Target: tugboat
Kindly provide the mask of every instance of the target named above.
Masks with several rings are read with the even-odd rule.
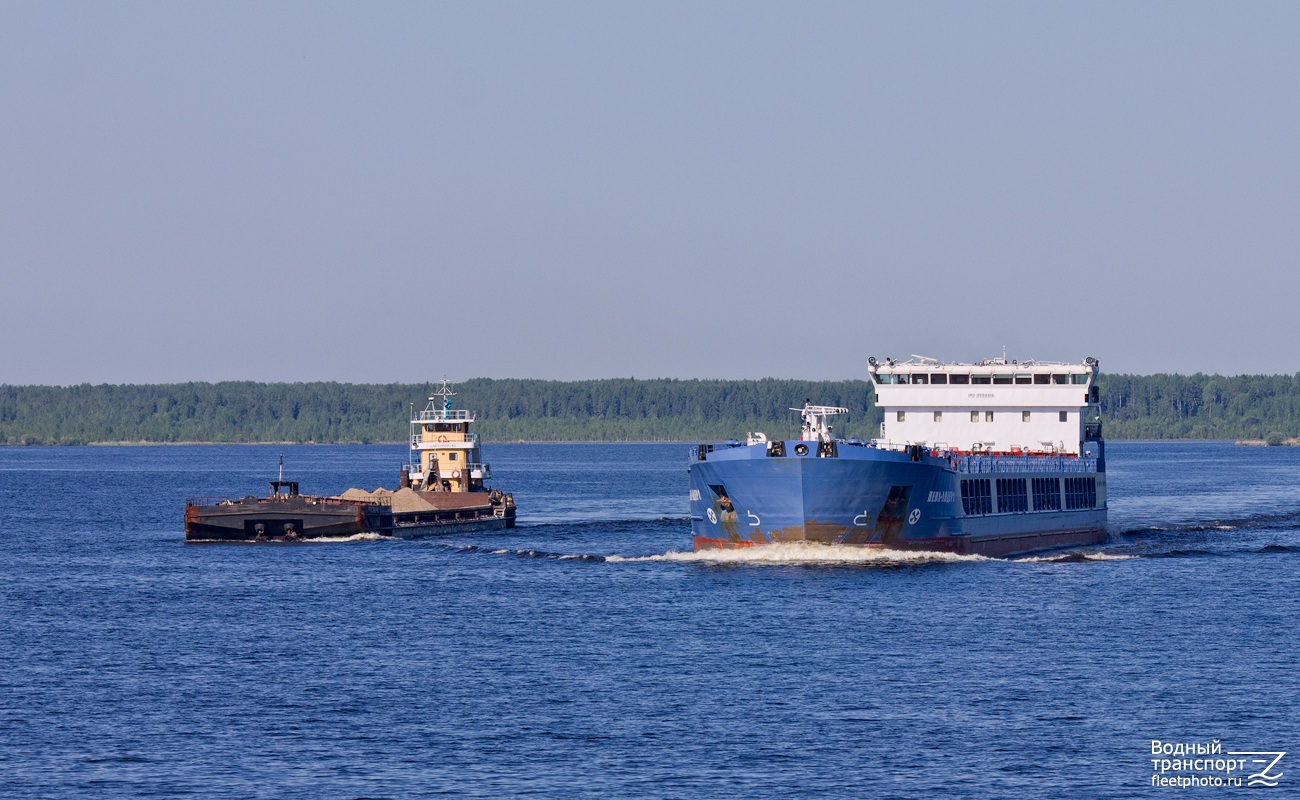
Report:
[[[424,410],[410,415],[410,462],[402,467],[397,491],[352,489],[335,496],[301,495],[298,481],[284,481],[282,459],[280,479],[270,482],[271,493],[267,497],[219,498],[189,498],[185,505],[185,540],[217,542],[295,541],[311,538],[338,538],[370,533],[404,539],[459,532],[514,528],[516,512],[513,496],[485,485],[491,477],[489,465],[481,460],[478,436],[470,430],[477,418],[470,412],[452,409],[451,397],[456,395],[445,379]]]

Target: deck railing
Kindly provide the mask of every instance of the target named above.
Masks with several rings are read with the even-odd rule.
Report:
[[[446,410],[440,409],[425,409],[412,418],[412,423],[459,422],[471,422],[475,421],[474,413],[467,410],[461,409]]]
[[[422,435],[417,433],[411,437],[411,446],[417,448],[422,447],[429,449],[450,443],[465,442],[474,443],[478,442],[478,435],[475,433],[464,434],[464,439],[451,439],[449,434],[446,442],[432,441],[430,442],[422,440]],[[462,436],[462,434],[454,434],[457,436]]]
[[[1022,456],[979,456],[972,455],[956,457],[956,468],[959,473],[1006,473],[1051,472],[1089,473],[1097,471],[1097,459],[1091,457],[1030,455]]]

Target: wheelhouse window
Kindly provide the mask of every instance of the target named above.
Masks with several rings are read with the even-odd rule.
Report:
[[[971,422],[975,423],[979,422],[979,411],[970,411],[971,418]]]
[[[933,422],[942,422],[942,411],[933,411]]]
[[[1031,412],[1027,410],[1022,411],[1022,422],[1029,422],[1031,417]]]
[[[1075,374],[1071,376],[1072,378],[1072,383],[1080,385],[1087,384],[1089,375],[1085,374]]]
[[[1026,374],[1021,375],[1015,375],[1015,383],[1019,385],[1026,385],[1031,384],[1033,380],[1033,376]]]
[[[1069,384],[1069,376],[1062,374],[1052,374],[1052,380],[1053,384]]]
[[[985,414],[985,421],[990,423],[994,421],[994,412],[988,410]]]
[[[905,421],[905,411],[898,411],[896,415],[896,419],[899,423]]]
[[[928,376],[924,375],[917,374],[911,376],[912,382],[914,384],[926,384]]]
[[[993,378],[993,383],[1003,385],[1012,384],[1013,380],[1012,375],[995,375]]]
[[[1059,411],[1059,422],[1068,422],[1068,411]]]
[[[991,384],[991,378],[987,375],[972,375],[970,382],[973,384]]]
[[[944,384],[948,384],[948,374],[935,374],[931,376],[931,383],[938,385]]]
[[[1033,381],[1035,385],[1043,385],[1051,383],[1051,374],[1041,373],[1033,375]]]
[[[966,374],[954,374],[949,376],[950,384],[970,384],[970,376]]]

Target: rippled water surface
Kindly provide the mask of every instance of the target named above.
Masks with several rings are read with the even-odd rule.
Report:
[[[268,447],[0,448],[0,761],[2,793],[25,797],[870,797],[1133,797],[1184,792],[1152,787],[1151,741],[1222,742],[1227,750],[1300,750],[1300,448],[1248,448],[1219,443],[1110,444],[1111,545],[1013,561],[791,546],[700,556],[689,552],[684,445],[497,445],[484,448],[500,487],[516,494],[520,528],[436,540],[186,546],[180,525],[185,496],[263,493],[282,453],[289,474],[313,494],[395,483],[401,447]],[[1281,762],[1283,791],[1300,796],[1300,751]]]

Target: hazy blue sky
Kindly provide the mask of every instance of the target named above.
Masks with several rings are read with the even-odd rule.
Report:
[[[0,383],[144,382],[218,379],[412,381],[443,377],[863,377],[867,356],[920,354],[965,361],[992,355],[1073,360],[1095,354],[1108,372],[1300,372],[1296,306],[1300,295],[1300,3],[455,3],[0,3]]]

